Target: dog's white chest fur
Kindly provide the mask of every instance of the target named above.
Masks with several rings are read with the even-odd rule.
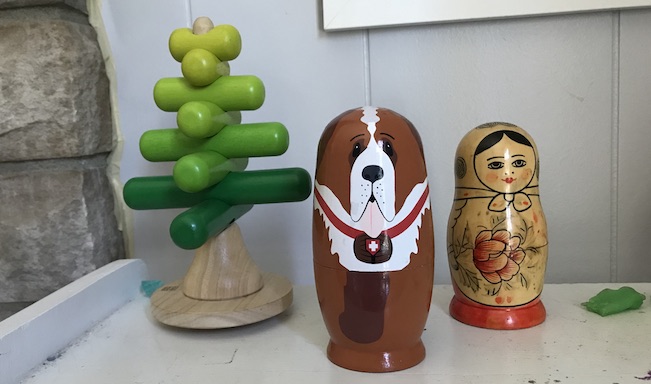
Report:
[[[354,221],[349,213],[345,211],[337,197],[327,186],[315,183],[315,194],[314,207],[321,215],[331,241],[331,254],[338,254],[340,264],[350,271],[370,272],[403,270],[410,262],[412,253],[417,255],[420,229],[425,210],[430,208],[428,183],[426,178],[422,183],[416,185],[408,196],[403,206],[395,216],[394,223],[385,222],[384,230],[389,232],[394,228],[400,227],[400,233],[392,237],[393,251],[390,259],[382,263],[372,264],[361,261],[354,255],[354,236],[363,232],[372,237],[374,236],[366,232],[365,221]]]

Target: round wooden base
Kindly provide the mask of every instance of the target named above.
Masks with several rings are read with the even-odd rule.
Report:
[[[529,328],[541,324],[546,319],[546,311],[544,306],[539,297],[530,303],[521,306],[513,307],[491,307],[472,302],[464,298],[460,298],[455,295],[452,299],[449,307],[450,315],[457,320],[461,322],[472,326],[491,329],[502,330],[511,330]]]
[[[152,312],[154,317],[160,322],[167,325],[183,328],[196,329],[214,329],[236,327],[261,321],[281,313],[290,306],[293,296],[291,283],[284,277],[271,273],[262,273],[263,279],[263,286],[261,290],[246,296],[225,300],[199,300],[188,297],[183,293],[180,280],[164,286],[157,290],[151,297]]]

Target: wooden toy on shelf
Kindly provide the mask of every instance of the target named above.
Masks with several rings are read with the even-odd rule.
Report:
[[[448,258],[455,294],[450,304],[450,315],[463,323],[479,327],[494,329],[518,329],[534,326],[544,321],[546,313],[540,298],[543,286],[548,250],[547,227],[539,196],[539,161],[537,148],[529,134],[521,128],[508,123],[487,123],[474,128],[461,140],[456,153],[455,174],[456,184],[454,200],[448,223]]]
[[[292,285],[286,278],[272,273],[261,272],[249,255],[236,221],[256,204],[301,201],[310,196],[312,181],[308,172],[300,168],[246,171],[249,157],[273,156],[285,153],[289,144],[288,131],[282,124],[273,122],[241,124],[241,111],[257,109],[263,104],[265,95],[263,83],[256,76],[231,76],[228,62],[239,55],[241,44],[239,32],[230,25],[213,26],[209,18],[197,18],[192,29],[184,28],[172,32],[169,43],[172,56],[182,64],[183,78],[162,78],[154,88],[154,101],[164,111],[177,112],[178,129],[149,130],[140,137],[140,152],[149,161],[176,161],[172,176],[139,177],[129,180],[124,187],[124,200],[130,208],[143,210],[177,208],[189,208],[174,219],[170,226],[170,236],[176,245],[184,249],[196,249],[194,258],[183,279],[161,287],[151,297],[152,311],[155,318],[164,324],[186,328],[210,329],[239,326],[263,320],[278,314],[288,308],[292,301]]]
[[[421,337],[428,315],[433,285],[434,261],[434,239],[427,176],[422,145],[418,133],[410,122],[399,114],[384,108],[365,107],[348,111],[335,118],[324,130],[319,143],[316,166],[313,219],[313,249],[316,287],[322,314],[330,336],[326,355],[334,363],[347,369],[370,372],[385,372],[405,369],[417,364],[425,358],[425,349]]]

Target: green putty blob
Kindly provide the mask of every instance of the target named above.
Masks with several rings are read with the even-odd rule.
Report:
[[[628,310],[638,309],[642,304],[646,297],[646,296],[636,291],[632,287],[625,286],[616,290],[608,289],[604,289],[595,296],[589,299],[589,301],[582,304],[587,310],[598,314],[601,316],[606,316],[622,312]]]

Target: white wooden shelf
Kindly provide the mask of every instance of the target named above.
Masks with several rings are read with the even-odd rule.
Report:
[[[641,309],[603,318],[581,308],[580,303],[607,287],[615,288],[624,284],[586,284],[546,285],[542,296],[548,312],[547,321],[536,328],[514,331],[494,331],[475,328],[461,324],[449,317],[447,307],[452,294],[451,286],[435,286],[431,310],[423,339],[427,349],[426,361],[413,368],[391,374],[368,374],[348,371],[331,364],[324,355],[328,338],[319,310],[314,287],[297,287],[294,291],[294,302],[288,311],[272,319],[245,327],[212,331],[189,331],[160,325],[151,317],[148,298],[136,293],[132,300],[77,339],[61,352],[52,354],[24,377],[24,383],[72,384],[77,383],[285,383],[505,383],[541,384],[546,383],[641,383],[651,369],[651,312],[649,300],[651,283],[628,284],[648,297]],[[9,367],[1,363],[14,353],[3,336],[3,321],[0,327],[0,383],[5,384]],[[54,328],[63,331],[75,324],[63,321]],[[36,342],[28,347],[38,354],[42,345]],[[133,283],[139,285],[142,275],[132,274]],[[123,278],[115,284],[127,285]],[[98,299],[95,304],[100,307],[104,304]],[[114,290],[120,287],[103,287]]]

